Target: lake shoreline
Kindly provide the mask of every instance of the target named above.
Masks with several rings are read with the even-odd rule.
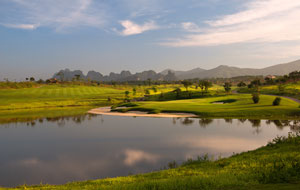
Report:
[[[119,112],[112,112],[110,107],[102,107],[100,108],[93,109],[89,111],[88,112],[88,113],[93,114],[104,115],[115,116],[134,117],[145,117],[164,118],[184,118],[189,117],[191,118],[200,117],[196,115],[195,114],[183,113],[166,113],[150,114],[146,113],[148,112],[134,111],[129,111],[125,113]]]

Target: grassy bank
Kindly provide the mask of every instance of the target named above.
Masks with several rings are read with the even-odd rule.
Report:
[[[124,104],[121,106],[131,106],[127,108],[118,111],[145,111],[153,113],[168,112],[180,112],[193,113],[198,115],[202,117],[220,117],[224,118],[228,117],[243,118],[254,118],[269,119],[274,118],[278,119],[293,118],[300,116],[300,110],[299,105],[297,102],[284,98],[283,97],[280,106],[273,106],[272,103],[275,97],[274,96],[262,95],[260,97],[260,101],[258,104],[254,104],[252,100],[252,96],[249,94],[237,94],[235,95],[231,95],[225,96],[196,99],[180,100],[159,102],[153,101]],[[223,104],[219,104],[216,102],[226,102]]]
[[[126,177],[111,178],[99,180],[94,180],[83,182],[75,182],[64,185],[56,185],[22,186],[14,189],[105,189],[115,189],[130,190],[141,189],[145,190],[160,189],[170,189],[174,190],[193,189],[231,189],[292,189],[296,189],[300,188],[300,137],[295,135],[291,135],[287,138],[276,138],[266,146],[253,151],[250,151],[214,161],[206,156],[200,157],[195,161],[190,160],[180,167],[174,168],[175,164],[170,164],[171,169],[140,175],[134,175]]]
[[[80,116],[86,114],[88,110],[92,109],[92,107],[61,107],[57,108],[38,108],[27,110],[12,110],[4,111],[0,112],[0,124],[11,123],[35,122],[36,120],[41,118],[52,119],[65,117]]]

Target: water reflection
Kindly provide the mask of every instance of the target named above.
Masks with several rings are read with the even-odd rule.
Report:
[[[104,124],[104,116],[100,115],[90,114],[85,114],[81,115],[75,116],[51,117],[37,119],[29,122],[12,122],[5,124],[0,124],[0,127],[4,127],[15,126],[19,124],[23,125],[24,123],[28,126],[34,127],[38,124],[42,124],[45,122],[49,123],[49,122],[57,124],[58,127],[63,127],[67,124],[66,123],[71,121],[75,123],[76,124],[80,125],[87,120],[91,120],[96,117],[99,119],[100,117],[100,122]],[[279,129],[281,130],[286,127],[289,127],[292,132],[300,132],[300,120],[271,120],[249,119],[224,119],[225,122],[229,124],[233,124],[233,121],[236,120],[243,124],[248,121],[251,125],[256,131],[256,133],[260,133],[260,129],[262,121],[265,121],[263,125],[274,125]],[[176,125],[178,121],[181,124],[187,126],[193,125],[196,120],[198,120],[199,126],[205,128],[213,123],[214,119],[202,118],[194,119],[196,118],[172,118],[172,125]],[[139,117],[132,117],[134,119]]]
[[[209,119],[201,118],[200,120],[199,118],[199,123],[200,127],[206,128],[208,126],[213,122],[213,119]]]
[[[262,120],[232,119],[180,118],[140,118],[101,116],[87,114],[78,116],[68,117],[45,118],[23,123],[13,123],[0,125],[0,186],[16,186],[24,183],[31,184],[45,183],[56,184],[77,180],[83,180],[119,176],[153,171],[165,167],[172,159],[179,163],[188,159],[207,154],[216,156],[230,156],[233,152],[237,153],[258,148],[277,136],[287,135],[291,131],[300,131],[300,121],[290,120]]]

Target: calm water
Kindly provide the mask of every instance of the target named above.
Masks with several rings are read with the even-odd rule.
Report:
[[[28,123],[13,123],[0,125],[0,186],[14,186],[22,184],[39,184],[40,182],[52,184],[59,184],[76,180],[98,179],[99,178],[121,176],[159,170],[174,160],[179,163],[188,159],[207,154],[217,156],[228,156],[234,153],[255,149],[263,145],[278,135],[286,135],[291,131],[299,130],[298,124],[291,121],[240,120],[208,119],[183,119],[161,118],[140,118],[86,115],[78,117],[69,117],[53,119],[42,119]]]

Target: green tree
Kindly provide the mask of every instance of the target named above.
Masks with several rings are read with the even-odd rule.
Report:
[[[247,86],[246,83],[245,83],[242,81],[238,83],[237,86],[239,87],[243,87]]]
[[[188,91],[188,87],[192,85],[192,82],[188,80],[185,80],[181,82],[184,86],[186,89],[186,91]]]
[[[133,94],[135,97],[136,94],[136,90],[137,92],[136,88],[133,88]]]
[[[154,86],[153,85],[152,89],[155,94],[157,92],[157,88]]]
[[[281,98],[280,97],[276,97],[273,102],[273,106],[279,106],[281,101]]]
[[[205,91],[208,92],[209,88],[213,86],[211,82],[207,81],[204,82]]]
[[[212,83],[206,80],[200,80],[199,82],[199,86],[201,90],[203,96],[204,92],[205,89],[205,92],[208,92],[209,88],[212,87]]]
[[[199,82],[199,86],[201,90],[202,94],[203,95],[205,87],[205,81],[204,80],[200,80]]]
[[[130,92],[129,91],[125,91],[125,98],[127,98],[128,100]]]
[[[177,87],[173,92],[177,93],[176,94],[176,98],[179,98],[181,93],[181,89]]]
[[[251,81],[250,86],[251,84],[251,87],[254,91],[255,92],[259,93],[258,92],[260,91],[261,81],[258,79],[254,79],[256,80]]]
[[[149,89],[145,89],[145,93],[146,95],[150,95],[150,90]]]
[[[225,90],[227,93],[231,92],[231,90],[232,84],[229,82],[225,82],[223,86]]]
[[[278,90],[280,94],[284,94],[286,86],[282,84],[280,84],[276,87],[278,87]]]
[[[259,103],[260,97],[259,98],[259,93],[253,93],[252,95],[252,99],[255,104]]]

